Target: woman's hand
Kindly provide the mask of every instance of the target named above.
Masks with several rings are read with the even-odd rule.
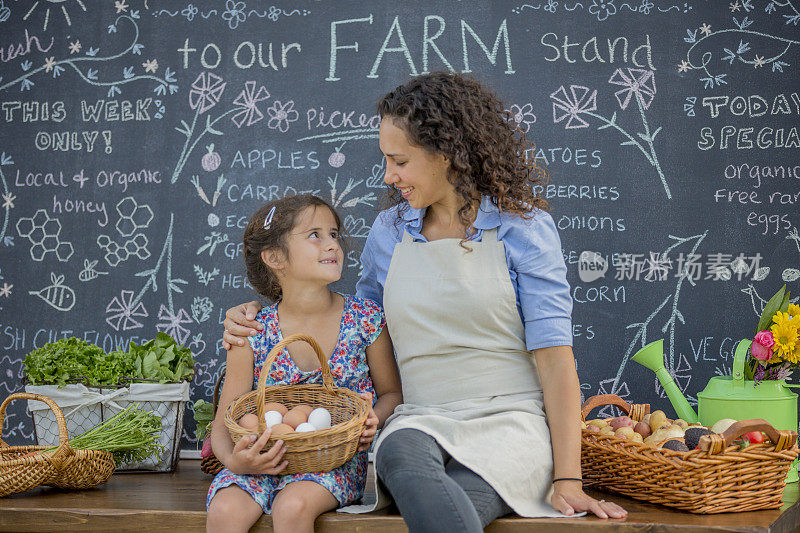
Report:
[[[281,462],[286,451],[283,441],[279,439],[267,452],[261,452],[272,432],[267,428],[257,439],[255,435],[244,436],[236,443],[226,465],[234,474],[243,475],[262,474],[277,475],[287,467],[288,461]]]
[[[361,393],[361,397],[366,400],[369,406],[368,414],[365,423],[365,429],[360,438],[357,451],[361,452],[369,449],[376,433],[379,422],[379,419],[372,407],[372,393]]]
[[[563,514],[569,516],[577,512],[588,511],[603,519],[608,518],[623,518],[627,516],[627,511],[615,503],[602,500],[597,500],[585,494],[579,481],[565,480],[554,483],[554,491],[551,497],[551,505],[557,510]]]
[[[223,323],[225,329],[223,335],[223,346],[225,350],[230,350],[232,345],[244,346],[246,342],[246,338],[255,334],[262,329],[262,325],[253,319],[261,308],[258,302],[254,301],[231,308],[226,311],[226,318]]]

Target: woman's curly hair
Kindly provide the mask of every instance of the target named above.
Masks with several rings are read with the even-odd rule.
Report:
[[[387,117],[404,130],[410,142],[431,152],[444,155],[450,162],[448,180],[463,200],[458,213],[461,222],[471,230],[469,236],[475,233],[471,225],[477,214],[482,195],[490,196],[501,212],[517,214],[524,218],[531,218],[533,209],[550,210],[547,201],[534,192],[536,186],[545,185],[548,179],[546,171],[533,160],[525,157],[526,150],[532,147],[521,130],[495,93],[470,76],[445,72],[434,72],[418,76],[388,93],[379,100],[377,108],[382,119]],[[388,192],[389,208],[399,204],[398,219],[402,219],[402,215],[408,205],[397,189],[390,187]]]

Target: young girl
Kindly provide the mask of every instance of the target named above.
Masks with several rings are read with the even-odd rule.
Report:
[[[250,344],[236,347],[228,352],[226,376],[212,433],[212,444],[215,455],[226,467],[213,480],[207,498],[208,512],[207,531],[248,531],[262,513],[271,514],[274,531],[312,532],[316,517],[323,513],[361,498],[366,480],[367,450],[377,430],[401,402],[400,381],[381,308],[372,301],[333,292],[327,286],[341,278],[343,258],[339,235],[341,221],[336,212],[324,201],[310,195],[300,195],[263,205],[251,218],[244,234],[244,253],[248,279],[257,292],[277,303],[262,309],[255,318],[264,329],[249,338]],[[357,453],[350,461],[328,473],[280,475],[288,463],[283,458],[286,449],[280,439],[268,450],[261,452],[269,437],[270,430],[233,443],[224,424],[225,411],[232,400],[253,389],[269,351],[284,338],[296,333],[305,333],[313,335],[327,355],[336,385],[359,393],[372,404]],[[266,385],[322,383],[318,358],[309,345],[297,342],[278,356],[269,371]]]

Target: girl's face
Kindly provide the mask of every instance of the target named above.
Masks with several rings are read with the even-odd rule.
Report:
[[[279,279],[284,276],[295,281],[319,282],[327,285],[340,279],[343,265],[343,253],[339,238],[339,229],[332,211],[323,207],[308,207],[299,215],[298,220],[287,239],[288,257],[274,265],[269,261],[269,251],[262,252],[262,257],[268,265],[280,272]]]
[[[455,194],[455,188],[446,180],[450,162],[441,154],[432,153],[421,147],[410,144],[404,130],[397,125],[390,117],[384,117],[381,122],[379,133],[380,148],[386,159],[385,183],[398,189],[412,208],[421,209],[443,201]]]

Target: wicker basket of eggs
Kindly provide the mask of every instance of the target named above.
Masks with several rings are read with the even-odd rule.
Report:
[[[225,415],[225,423],[234,443],[244,437],[270,429],[271,435],[264,447],[265,451],[272,447],[278,439],[283,440],[287,449],[284,458],[289,462],[282,474],[292,474],[312,472],[326,472],[341,466],[355,455],[368,413],[367,402],[352,390],[334,385],[329,365],[320,347],[312,336],[299,334],[290,336],[271,349],[261,370],[256,390],[246,393],[230,403]],[[303,341],[309,344],[317,355],[321,364],[323,384],[277,385],[266,387],[266,378],[272,364],[285,347],[295,341]]]

